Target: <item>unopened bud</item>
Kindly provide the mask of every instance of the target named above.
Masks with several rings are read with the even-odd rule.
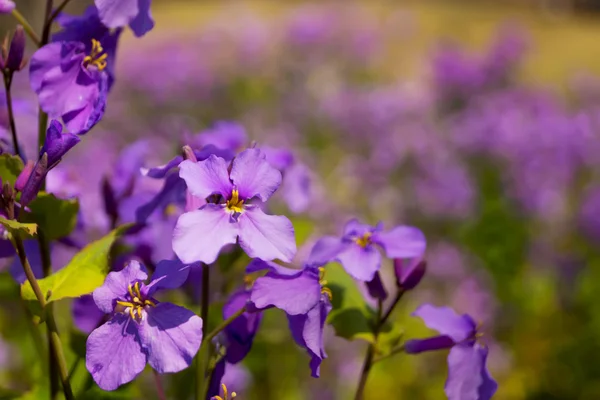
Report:
[[[45,178],[48,171],[48,156],[45,152],[40,159],[36,164],[28,180],[23,189],[20,202],[22,207],[24,207],[37,197],[37,195]]]
[[[0,0],[0,14],[7,14],[11,13],[13,9],[15,9],[16,6],[13,0]]]
[[[426,272],[426,261],[421,259],[415,259],[407,261],[400,259],[394,259],[394,268],[398,287],[399,287],[405,290],[411,290],[419,284]]]
[[[366,283],[369,294],[372,297],[384,301],[388,295],[386,290],[381,279],[379,272],[376,272],[374,278],[370,281]]]
[[[10,43],[10,49],[6,58],[5,59],[5,65],[4,67],[10,71],[19,71],[26,66],[27,62],[24,58],[25,46],[25,33],[23,27],[20,25],[18,25]]]
[[[23,191],[24,188],[34,168],[35,164],[34,160],[29,160],[26,164],[24,168],[19,175],[16,180],[15,185],[15,189],[18,191]]]
[[[189,160],[193,162],[197,162],[198,161],[196,156],[193,150],[189,145],[185,145],[182,149],[182,155],[185,160]]]

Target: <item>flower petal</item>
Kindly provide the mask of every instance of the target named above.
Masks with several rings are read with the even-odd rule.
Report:
[[[146,364],[147,355],[141,348],[134,323],[125,316],[118,313],[108,322],[92,332],[86,342],[86,367],[99,387],[105,390],[113,390],[124,384],[133,380],[138,374],[142,372]]]
[[[448,358],[448,377],[445,387],[445,392],[449,400],[489,400],[495,392],[497,388],[496,382],[490,377],[485,364],[487,356],[487,349],[478,345],[473,346],[465,345],[457,345],[451,349]]]
[[[456,343],[448,336],[442,335],[424,339],[417,339],[407,340],[404,344],[404,349],[407,354],[418,354],[422,352],[446,349],[453,347]]]
[[[466,315],[459,315],[452,309],[448,307],[436,307],[429,304],[423,304],[411,314],[422,319],[428,328],[438,331],[440,334],[448,336],[458,343],[470,337],[474,334],[476,327],[472,319]]]
[[[387,232],[375,232],[372,237],[372,241],[382,246],[385,251],[388,258],[413,258],[422,256],[426,247],[426,240],[424,235],[419,229],[408,226],[399,226]]]
[[[289,209],[294,213],[301,213],[307,210],[311,202],[313,194],[313,184],[310,171],[304,164],[295,164],[286,170],[283,178],[282,193],[284,199]]]
[[[289,276],[301,274],[302,270],[298,269],[291,268],[285,267],[270,261],[264,261],[260,259],[256,258],[250,262],[246,268],[246,273],[251,273],[266,270],[277,273],[279,275],[285,275]]]
[[[231,195],[233,185],[230,180],[227,172],[228,164],[223,158],[212,155],[205,160],[195,163],[189,160],[183,161],[180,165],[179,176],[186,182],[188,190],[196,197],[205,198],[213,194],[219,194],[227,198]]]
[[[362,247],[355,244],[351,244],[342,252],[338,254],[337,259],[351,276],[358,280],[367,282],[372,280],[379,269],[381,265],[381,255],[377,249],[373,246]]]
[[[242,152],[234,159],[230,175],[231,179],[238,190],[241,198],[246,199],[257,197],[264,202],[277,190],[281,183],[282,177],[280,172],[269,164],[266,159],[264,154],[258,149],[247,149]]]
[[[161,179],[165,177],[169,171],[176,167],[183,161],[183,156],[179,155],[170,160],[167,164],[155,167],[149,168],[141,168],[140,170],[142,175],[157,179]]]
[[[259,207],[246,210],[239,218],[239,239],[240,245],[248,255],[253,258],[260,258],[266,261],[275,259],[279,259],[285,262],[291,262],[296,252],[296,245],[293,225],[285,216],[274,216],[265,214]]]
[[[101,324],[106,314],[97,307],[95,303],[92,295],[84,295],[74,300],[72,304],[73,321],[76,327],[83,332],[88,333],[92,332],[95,329]]]
[[[151,14],[150,9],[151,0],[139,0],[138,4],[139,10],[138,14],[132,19],[129,25],[136,37],[140,37],[144,35],[148,32],[153,29],[154,25],[154,21]]]
[[[318,240],[316,244],[313,247],[307,261],[307,265],[314,265],[321,266],[326,264],[331,261],[336,260],[338,255],[349,247],[354,244],[346,242],[339,238],[331,236],[325,236]]]
[[[303,270],[302,273],[294,276],[284,276],[273,273],[269,273],[263,277],[258,278],[253,285],[250,300],[257,309],[262,309],[270,307],[275,307],[280,309],[291,315],[305,314],[314,307],[319,301],[321,297],[321,287],[318,274],[313,270]]]
[[[248,354],[251,349],[252,343],[257,332],[262,317],[262,313],[253,313],[245,312],[233,321],[230,325],[225,328],[225,334],[227,338],[227,345],[226,360],[230,363],[236,363],[242,360]],[[243,307],[250,299],[250,292],[246,290],[242,290],[233,294],[225,304],[223,308],[223,318],[226,320]]]
[[[212,145],[219,149],[223,149],[235,151],[235,152],[247,143],[248,139],[245,128],[237,122],[229,121],[217,121],[210,128],[203,131],[195,138],[198,145],[203,147],[205,146]]]
[[[138,0],[95,0],[95,4],[98,10],[99,16],[103,24],[110,28],[114,28],[123,27],[129,24],[132,19],[137,16],[139,11]]]
[[[361,223],[358,219],[349,220],[344,228],[344,236],[359,237],[363,236],[365,233],[372,232],[380,228],[380,224],[376,227],[370,226],[371,225]]]
[[[238,232],[238,224],[230,218],[230,216],[220,205],[208,204],[198,210],[186,213],[180,216],[173,233],[173,250],[183,263],[190,264],[199,261],[209,264],[215,261],[222,247],[228,244],[232,244],[236,243]]]
[[[189,366],[199,349],[202,339],[202,319],[188,309],[169,303],[159,303],[156,307],[148,309],[145,318],[138,328],[141,343],[143,347],[147,349],[149,363],[158,373],[172,373],[181,371]]]
[[[161,260],[158,264],[150,282],[144,286],[144,294],[151,297],[157,290],[168,289],[175,289],[181,287],[188,278],[191,266],[183,263],[179,260]]]
[[[172,203],[181,204],[185,203],[186,187],[185,181],[180,178],[177,173],[172,173],[167,176],[160,191],[147,203],[139,207],[136,211],[136,222],[143,223],[153,214],[156,209],[168,207],[167,206]]]
[[[94,300],[99,309],[108,314],[113,312],[115,300],[124,297],[128,291],[128,286],[136,281],[145,281],[148,277],[145,267],[135,260],[131,260],[127,266],[122,270],[117,272],[110,272],[107,276],[103,285],[96,289],[93,293]]]

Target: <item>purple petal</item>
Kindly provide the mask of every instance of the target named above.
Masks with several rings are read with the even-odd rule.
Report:
[[[409,261],[406,267],[406,261],[399,259],[394,259],[394,270],[398,286],[405,290],[411,290],[418,285],[424,276],[427,268],[427,261],[416,258]]]
[[[140,170],[142,175],[157,179],[161,179],[165,177],[171,170],[179,165],[183,160],[183,158],[180,154],[169,161],[167,164],[160,166],[147,169],[148,168],[141,168]]]
[[[351,219],[346,225],[344,229],[344,236],[361,237],[366,233],[371,233],[380,228],[380,224],[376,227],[371,226],[367,224],[363,224],[356,219]]]
[[[122,270],[117,272],[109,272],[103,285],[96,289],[93,293],[94,300],[99,309],[108,314],[113,312],[115,300],[124,297],[128,292],[128,286],[136,281],[145,281],[148,277],[145,267],[137,261],[133,260]]]
[[[9,239],[0,239],[0,259],[10,257],[15,255],[16,253],[12,244]]]
[[[266,215],[260,208],[256,207],[245,212],[239,217],[239,241],[240,245],[251,258],[260,258],[267,261],[275,259],[279,259],[285,262],[291,262],[296,252],[296,245],[293,225],[285,216],[278,216]]]
[[[277,190],[281,183],[281,173],[270,165],[266,160],[264,154],[261,153],[259,149],[247,149],[239,154],[234,160],[230,174],[231,179],[238,190],[241,198],[246,199],[257,197],[264,202]]]
[[[452,309],[448,307],[436,307],[429,304],[423,304],[412,313],[412,315],[421,318],[428,328],[438,331],[440,334],[448,336],[453,339],[455,343],[459,343],[473,336],[475,332],[476,327],[471,318],[466,315],[459,315]]]
[[[233,321],[225,330],[225,334],[227,338],[227,349],[226,358],[227,362],[234,364],[242,360],[248,354],[251,349],[252,343],[257,332],[262,317],[262,313],[251,313],[245,312]],[[223,318],[227,319],[240,309],[245,306],[250,299],[250,292],[246,290],[242,290],[233,294],[225,304],[223,308]]]
[[[205,198],[213,194],[219,194],[227,198],[231,195],[233,187],[227,171],[228,167],[228,163],[222,158],[212,155],[208,159],[195,163],[189,160],[183,161],[179,167],[180,169],[179,176],[186,182],[189,192],[198,197]]]
[[[425,251],[426,241],[422,232],[417,228],[406,226],[399,226],[387,232],[375,232],[372,237],[372,241],[382,246],[385,251],[388,258],[410,258],[421,257]]]
[[[183,263],[189,264],[200,261],[209,264],[215,261],[222,247],[228,244],[232,244],[236,243],[238,232],[238,225],[235,221],[231,220],[230,216],[220,205],[208,204],[201,209],[183,214],[179,218],[173,234],[173,250]]]
[[[138,0],[95,0],[95,4],[98,10],[99,17],[103,24],[110,28],[114,28],[123,27],[129,24],[137,15],[139,11]]]
[[[449,400],[489,400],[495,392],[497,388],[496,382],[492,380],[488,373],[485,365],[487,354],[487,350],[480,346],[457,345],[451,349],[448,358],[448,377],[445,387],[445,392]]]
[[[251,273],[266,270],[277,273],[278,275],[291,276],[300,274],[303,270],[285,267],[270,261],[266,261],[256,258],[250,262],[246,268],[246,273],[250,274]]]
[[[282,188],[281,188],[283,197],[289,209],[294,213],[300,213],[307,210],[312,200],[312,180],[310,172],[308,168],[301,164],[296,164],[285,171]]]
[[[186,187],[185,181],[180,178],[178,174],[174,173],[167,176],[161,189],[149,202],[139,207],[136,213],[136,221],[139,223],[145,223],[148,218],[153,214],[156,209],[163,208],[172,203],[178,204],[180,199],[185,199]]]
[[[358,280],[367,282],[372,280],[379,269],[381,265],[381,255],[375,247],[370,245],[364,248],[356,244],[353,244],[346,247],[344,251],[337,255],[337,259],[351,276]]]
[[[266,159],[269,163],[274,168],[282,172],[287,169],[291,167],[294,162],[294,156],[290,150],[270,147],[266,146],[262,146],[260,149],[265,155]]]
[[[145,286],[145,294],[152,296],[157,290],[168,289],[175,289],[181,287],[188,278],[191,266],[184,264],[179,260],[162,260],[157,265],[151,281]]]
[[[354,244],[346,242],[339,238],[331,236],[325,236],[317,241],[317,242],[313,247],[307,261],[307,264],[321,266],[336,259],[339,254]]]
[[[106,314],[97,307],[95,303],[92,295],[84,295],[74,300],[72,306],[73,320],[76,327],[83,332],[88,333],[92,332],[95,329],[101,324]]]
[[[321,287],[318,274],[311,270],[303,270],[301,274],[293,276],[283,276],[270,273],[263,277],[258,278],[253,285],[250,299],[257,309],[262,309],[270,307],[275,307],[280,309],[291,315],[305,314],[314,307],[320,301],[321,295]]]
[[[367,288],[370,296],[376,299],[384,300],[387,298],[388,294],[384,286],[380,276],[379,272],[377,272],[372,280],[366,283]]]
[[[129,25],[136,37],[140,37],[144,35],[148,32],[153,29],[154,25],[154,21],[151,14],[150,10],[151,0],[139,0],[138,5],[139,11],[135,18],[131,21]]]
[[[52,120],[47,130],[45,142],[41,150],[41,154],[46,153],[48,154],[48,162],[49,168],[59,162],[62,157],[73,147],[80,141],[79,137],[71,133],[62,133],[62,126],[58,120]]]
[[[223,149],[236,151],[246,144],[248,140],[246,131],[244,127],[236,122],[224,121],[217,121],[212,127],[200,133],[195,141],[202,147],[212,145],[219,149]]]
[[[405,352],[409,354],[418,354],[422,352],[439,350],[444,349],[452,348],[455,344],[453,340],[449,337],[444,335],[423,339],[415,339],[406,341],[404,345]]]
[[[0,0],[0,14],[7,14],[12,12],[12,11],[16,6],[16,4],[11,0]]]
[[[83,135],[90,131],[103,117],[105,112],[108,93],[108,75],[104,73],[100,73],[97,82],[97,91],[94,92],[95,94],[86,104],[84,108],[63,114],[63,120],[66,126],[71,132],[79,135]]]
[[[87,340],[86,349],[86,367],[99,387],[105,390],[115,390],[120,386],[131,381],[142,372],[146,364],[147,357],[141,347],[134,323],[127,317],[118,313],[108,322],[92,332]]]
[[[159,303],[156,307],[148,309],[145,320],[138,327],[141,345],[148,350],[148,363],[159,373],[172,373],[181,371],[189,366],[199,349],[202,339],[202,319],[188,309],[169,303]]]

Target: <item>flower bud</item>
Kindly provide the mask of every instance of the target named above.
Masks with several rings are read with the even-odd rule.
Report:
[[[413,259],[407,262],[401,259],[394,259],[394,269],[398,287],[404,290],[411,290],[419,284],[426,271],[426,261],[421,259]]]
[[[15,4],[12,0],[0,0],[0,14],[6,14],[11,13],[14,8],[15,10],[16,5]]]
[[[27,181],[27,182],[23,188],[20,202],[22,207],[24,207],[37,197],[39,191],[48,171],[48,156],[45,152],[40,159],[36,164]]]
[[[198,161],[196,156],[193,150],[189,145],[185,145],[182,149],[182,155],[184,159],[185,160],[189,160],[193,162],[197,162]]]
[[[25,33],[23,27],[19,24],[16,29],[12,39],[10,43],[10,49],[6,58],[5,59],[5,65],[4,67],[10,71],[19,71],[24,68],[27,62],[24,58],[25,46]]]
[[[372,297],[384,301],[388,295],[382,282],[379,272],[376,272],[374,278],[370,281],[366,283],[369,294]]]

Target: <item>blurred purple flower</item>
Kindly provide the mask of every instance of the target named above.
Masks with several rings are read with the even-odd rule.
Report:
[[[384,226],[380,223],[374,227],[362,223],[354,219],[347,223],[342,237],[325,236],[316,243],[309,257],[308,264],[323,265],[331,261],[338,261],[350,275],[358,280],[367,282],[372,280],[381,265],[381,255],[375,245],[381,247],[385,252],[388,258],[413,258],[422,256],[425,250],[426,242],[423,233],[417,228],[406,226],[398,226],[387,232],[382,231]]]
[[[16,7],[15,3],[11,0],[0,0],[0,14],[7,14],[11,12]]]
[[[257,332],[262,317],[262,313],[258,312],[253,313],[245,312],[233,321],[224,331],[227,342],[227,350],[225,358],[228,363],[235,364],[244,359],[251,349],[252,343]],[[223,307],[223,320],[227,319],[247,304],[250,299],[251,291],[244,289],[233,293]]]
[[[154,21],[151,16],[150,9],[151,0],[95,0],[95,4],[98,9],[98,12],[101,22],[109,28],[119,28],[128,25],[137,37],[141,37],[151,30],[154,26]]]

